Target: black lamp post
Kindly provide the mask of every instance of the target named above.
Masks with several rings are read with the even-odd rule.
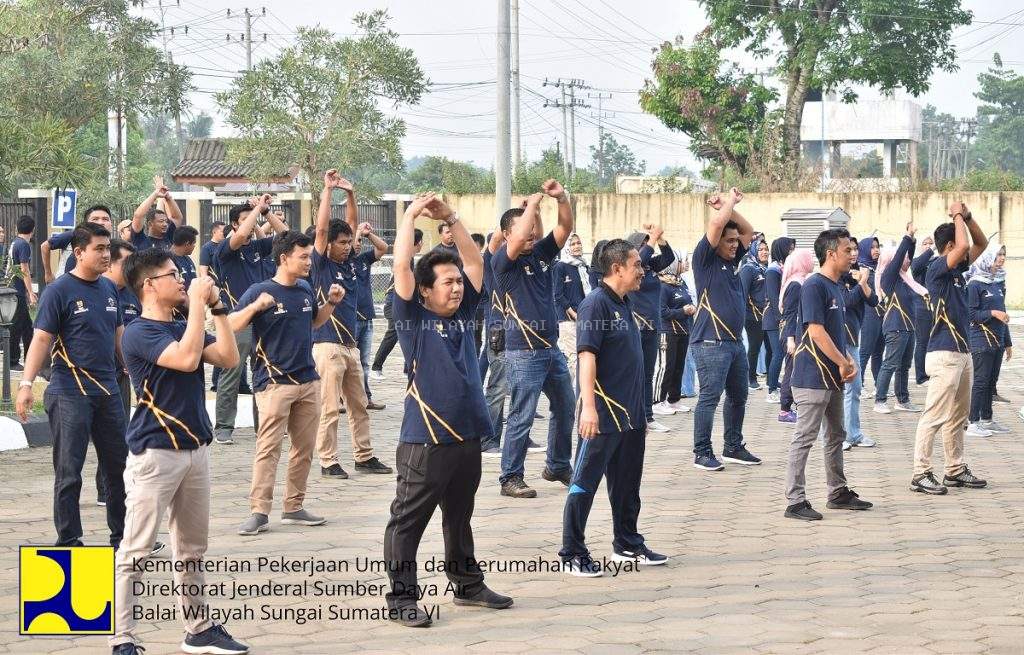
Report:
[[[13,409],[11,401],[10,348],[9,328],[13,323],[18,305],[18,294],[11,286],[0,288],[0,344],[3,348],[3,368],[2,397],[0,397],[0,412],[10,413]]]

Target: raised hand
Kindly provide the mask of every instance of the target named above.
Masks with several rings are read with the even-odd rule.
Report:
[[[906,236],[910,237],[911,239],[915,239],[916,228],[913,221],[909,221],[906,225]]]
[[[717,194],[713,194],[707,199],[706,204],[717,211],[721,209],[723,205],[723,201],[720,195],[716,193]]]
[[[359,236],[367,236],[373,233],[373,228],[369,222],[363,222],[358,226]]]
[[[332,284],[328,291],[327,297],[330,304],[337,305],[343,301],[345,294],[345,290],[340,284]]]
[[[660,225],[652,223],[643,224],[643,229],[649,234],[649,240],[652,245],[659,242],[663,234],[664,230]]]
[[[730,197],[734,204],[738,204],[742,201],[744,197],[743,192],[739,191],[737,187],[732,187],[730,191]]]
[[[417,195],[411,203],[406,207],[406,214],[415,217],[422,215],[426,215],[426,209],[435,196],[434,192],[425,192]]]
[[[965,218],[969,215],[969,211],[967,207],[964,203],[960,201],[956,201],[951,204],[949,208],[949,217],[952,218],[958,214]]]
[[[548,179],[542,184],[542,189],[545,194],[556,199],[561,199],[565,193],[563,186],[555,179]]]
[[[195,278],[189,287],[187,294],[191,303],[208,305],[212,303],[211,295],[211,291],[215,286],[212,278],[208,276],[203,276]]]
[[[429,213],[429,217],[435,220],[446,220],[452,215],[453,211],[441,198],[435,195],[427,205],[427,209]]]

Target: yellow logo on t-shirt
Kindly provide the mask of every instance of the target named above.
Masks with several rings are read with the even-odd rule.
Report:
[[[20,550],[20,584],[19,595],[20,611],[19,634],[24,635],[59,635],[114,634],[114,551],[112,547],[50,547],[22,546]]]

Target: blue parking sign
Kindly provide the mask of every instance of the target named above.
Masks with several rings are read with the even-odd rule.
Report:
[[[57,189],[54,192],[52,219],[52,227],[69,229],[74,227],[76,218],[77,190],[68,188],[63,190]]]

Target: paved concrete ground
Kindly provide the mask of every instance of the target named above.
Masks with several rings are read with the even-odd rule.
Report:
[[[945,497],[927,497],[908,491],[916,415],[863,413],[867,433],[880,441],[878,449],[855,449],[846,456],[848,481],[875,509],[865,513],[826,511],[820,449],[814,447],[808,469],[810,500],[826,514],[823,521],[810,524],[784,519],[783,476],[790,426],[778,423],[762,392],[752,394],[745,423],[748,446],[766,462],[752,469],[733,465],[718,473],[699,472],[691,466],[692,414],[662,419],[673,431],[648,437],[640,526],[651,547],[672,556],[668,566],[594,579],[571,578],[555,573],[493,573],[487,584],[516,598],[514,608],[504,611],[456,608],[449,597],[428,597],[424,602],[438,607],[439,617],[431,629],[411,631],[380,620],[329,620],[327,607],[380,608],[383,598],[260,598],[247,601],[258,617],[228,622],[229,630],[259,653],[414,652],[532,652],[631,653],[651,651],[717,653],[1024,653],[1024,487],[1021,483],[1022,427],[1014,412],[1024,401],[1024,377],[1011,361],[999,389],[1016,404],[996,406],[997,419],[1015,428],[1016,434],[969,440],[966,450],[972,470],[991,481],[986,491],[953,490]],[[210,559],[255,561],[260,555],[337,560],[380,559],[394,477],[354,475],[347,481],[328,481],[311,474],[307,507],[331,519],[323,528],[280,526],[275,508],[271,531],[258,537],[237,537],[235,527],[246,516],[253,438],[246,430],[233,446],[214,447]],[[105,637],[26,639],[17,636],[17,545],[52,543],[52,472],[49,448],[1,453],[0,522],[0,651],[20,653],[106,653]],[[538,499],[515,500],[498,495],[498,460],[486,458],[474,521],[477,557],[497,563],[556,558],[565,488],[539,479],[543,455],[529,455],[526,480],[538,489]],[[403,388],[399,358],[394,354],[386,367],[387,380],[372,385],[388,409],[372,414],[372,436],[380,459],[393,464]],[[177,652],[182,627],[174,620],[143,626],[148,653]],[[596,498],[588,539],[595,556],[610,552],[610,513],[604,496]],[[87,543],[105,544],[103,515],[88,481],[81,499]],[[259,618],[263,604],[276,608],[322,608],[325,617],[305,624]],[[207,582],[303,582],[303,574],[210,574]],[[439,518],[435,515],[420,550],[421,561],[443,555]],[[384,575],[352,571],[312,579],[381,584]],[[421,573],[420,582],[445,587],[444,575]],[[242,607],[243,601],[214,600],[216,608]],[[925,389],[911,386],[915,402],[922,403]],[[147,576],[150,581],[170,582],[170,573]],[[546,422],[536,422],[535,436],[542,441]],[[84,479],[91,480],[96,460],[90,458]],[[347,424],[340,439],[348,456]],[[150,604],[173,605],[165,598],[151,598]],[[714,443],[722,447],[719,422]]]

